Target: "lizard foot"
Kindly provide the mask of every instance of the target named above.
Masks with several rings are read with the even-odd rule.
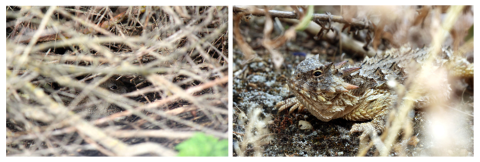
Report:
[[[366,123],[358,123],[353,125],[350,131],[351,134],[357,132],[362,133],[360,137],[360,139],[364,139],[367,135],[369,135],[373,133],[377,133],[377,132],[374,125],[370,122]]]
[[[286,109],[290,107],[289,114],[293,112],[294,110],[299,109],[299,111],[303,111],[304,107],[297,99],[296,97],[292,97],[294,98],[290,98],[284,101],[282,101],[276,104],[275,109],[278,108],[278,113],[279,113]]]

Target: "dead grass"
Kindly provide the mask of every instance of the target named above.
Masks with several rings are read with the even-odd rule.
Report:
[[[7,118],[7,126],[6,155],[11,156],[124,156],[145,155],[176,156],[174,146],[199,131],[220,138],[227,138],[228,114],[227,106],[228,54],[228,26],[227,7],[161,7],[155,6],[137,7],[28,7],[7,6],[6,38],[7,48],[7,82],[6,86]],[[105,116],[86,115],[72,111],[83,98],[114,104],[124,111]],[[103,77],[103,81],[112,77],[123,82],[129,91],[125,94],[117,94],[98,87],[99,83],[90,83],[93,77]],[[78,102],[64,102],[67,100],[77,100]]]

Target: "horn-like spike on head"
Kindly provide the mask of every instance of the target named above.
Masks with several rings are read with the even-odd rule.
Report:
[[[357,89],[359,87],[348,83],[345,83],[344,86],[347,90]]]
[[[358,70],[362,68],[360,67],[355,67],[351,68],[348,68],[342,69],[342,71],[345,75],[348,74],[358,71]]]
[[[335,68],[337,68],[337,69],[342,67],[349,61],[343,61],[335,64]]]
[[[341,86],[338,86],[336,89],[336,91],[343,92],[348,92],[348,90]]]
[[[326,67],[325,70],[327,72],[333,67],[333,63],[329,63],[325,64],[325,66]]]
[[[328,87],[325,91],[328,93],[334,93],[337,91],[332,87]]]

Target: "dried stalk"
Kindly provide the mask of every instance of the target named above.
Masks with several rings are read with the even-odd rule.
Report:
[[[429,57],[425,61],[419,74],[420,78],[415,78],[416,81],[412,83],[410,89],[419,89],[419,83],[425,82],[429,79],[423,77],[428,75],[431,71],[433,66],[433,60],[440,52],[442,44],[444,41],[448,31],[451,29],[457,18],[460,14],[464,6],[452,6],[449,10],[447,16],[440,29],[435,33],[434,37],[429,54]],[[408,112],[413,108],[415,99],[421,96],[417,91],[408,91],[405,97],[409,100],[404,100],[398,109],[399,111],[396,116],[388,132],[385,142],[386,149],[380,151],[380,155],[383,156],[388,156],[388,155],[393,144],[397,137],[398,133],[403,125],[404,120],[408,119],[407,116]]]
[[[41,7],[10,7],[6,15],[19,25],[7,21],[7,49],[7,155],[22,156],[48,156],[83,155],[79,150],[96,150],[101,154],[111,156],[132,156],[146,154],[165,156],[176,156],[174,146],[159,142],[152,143],[146,142],[134,145],[131,141],[117,138],[167,138],[171,140],[185,140],[194,132],[203,132],[221,138],[227,138],[228,111],[226,105],[228,56],[226,46],[228,22],[225,9],[214,7],[181,7],[182,15],[177,17],[178,7],[150,7],[120,7],[113,13],[112,7],[51,7],[45,15]],[[103,116],[72,111],[109,102],[123,111]],[[133,92],[121,94],[114,93],[99,86],[104,81],[111,77],[128,85],[128,90]],[[91,103],[80,105],[85,99],[91,99]],[[104,77],[97,82],[89,80],[97,77]],[[163,84],[157,85],[158,77],[162,78]],[[59,54],[58,49],[67,50]],[[21,42],[29,42],[28,46]],[[188,117],[193,116],[193,120]]]

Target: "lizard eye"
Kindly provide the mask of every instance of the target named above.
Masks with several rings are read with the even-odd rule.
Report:
[[[321,70],[317,70],[313,72],[314,77],[315,76],[319,76],[322,75],[322,71]]]
[[[117,86],[115,85],[113,85],[109,88],[112,90],[116,90],[117,88]]]

